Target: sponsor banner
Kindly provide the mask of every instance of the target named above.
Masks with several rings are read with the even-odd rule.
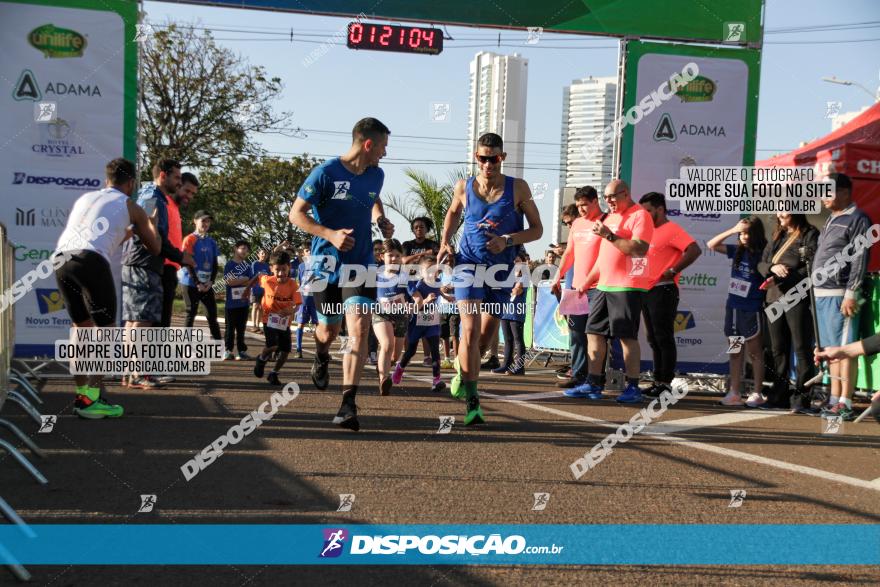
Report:
[[[9,81],[0,97],[0,134],[8,138],[0,157],[0,180],[5,204],[0,210],[0,220],[8,229],[15,251],[16,280],[33,269],[52,252],[74,201],[82,194],[102,187],[105,163],[118,156],[135,157],[136,69],[137,46],[134,42],[137,3],[113,0],[0,0],[0,40],[3,58],[0,62],[0,77]],[[53,341],[64,336],[71,325],[63,305],[59,306],[54,275],[39,279],[32,290],[15,304],[16,354],[52,354]]]
[[[570,351],[568,326],[566,317],[559,313],[559,303],[550,290],[550,282],[542,282],[536,289],[536,303],[533,322],[533,337],[532,346],[537,349],[565,352]]]
[[[766,544],[781,544],[795,535],[812,544],[859,544],[865,548],[838,550],[832,560],[837,565],[880,565],[880,525],[854,525],[687,524],[671,525],[384,525],[162,524],[42,524],[29,526],[34,536],[23,536],[21,529],[13,525],[0,526],[0,541],[9,551],[0,550],[0,564],[8,564],[10,557],[22,564],[41,565],[81,564],[81,555],[70,544],[88,544],[101,554],[102,564],[153,565],[359,565],[434,565],[438,564],[547,565],[624,565],[665,564],[688,565],[829,565],[828,555],[817,549],[771,549]]]
[[[638,124],[627,126],[623,135],[620,176],[629,182],[634,200],[651,191],[665,193],[667,180],[679,178],[682,168],[754,165],[754,157],[759,51],[742,49],[692,47],[635,42],[627,42],[626,50],[624,113],[690,62],[698,65],[699,74],[675,92],[675,96],[659,105],[643,117]],[[675,326],[680,370],[725,373],[728,369],[728,358],[721,348],[725,340],[723,330],[725,304],[729,285],[730,261],[723,255],[707,250],[705,241],[736,223],[736,216],[717,213],[682,213],[677,203],[667,196],[668,218],[679,224],[700,244],[703,254],[681,276],[679,309]],[[640,333],[643,349],[648,349],[643,328]],[[643,352],[643,358],[650,359],[650,352]],[[650,360],[642,364],[650,367]]]

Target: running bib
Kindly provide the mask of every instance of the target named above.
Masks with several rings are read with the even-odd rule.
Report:
[[[750,282],[741,279],[735,278],[731,278],[730,281],[728,293],[734,295],[741,297],[747,297],[750,289]]]
[[[433,303],[429,305],[434,309],[428,312],[420,312],[416,317],[416,326],[435,326],[440,324],[440,317],[435,305]]]
[[[197,271],[197,277],[199,281],[199,282],[204,283],[210,281],[211,273],[210,271]]]
[[[278,314],[270,313],[268,319],[267,326],[274,329],[281,330],[287,330],[290,320],[290,316],[282,316]]]
[[[244,285],[239,287],[230,287],[231,300],[244,300],[244,293],[246,288]]]
[[[403,302],[404,298],[403,294],[398,294],[388,297],[379,297],[380,307],[380,312],[386,314],[392,314],[392,304],[399,304]],[[396,312],[397,314],[402,313],[400,312]]]

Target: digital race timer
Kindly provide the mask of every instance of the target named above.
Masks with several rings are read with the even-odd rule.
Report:
[[[349,48],[359,49],[439,55],[443,48],[443,33],[440,29],[408,26],[388,25],[357,22],[353,22],[348,25],[348,35],[347,44]]]

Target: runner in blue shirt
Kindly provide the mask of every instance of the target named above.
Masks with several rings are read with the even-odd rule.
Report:
[[[318,389],[326,389],[329,384],[329,349],[340,330],[344,306],[346,324],[352,347],[343,357],[342,405],[332,423],[354,430],[359,429],[355,399],[367,352],[367,334],[371,321],[370,306],[375,300],[375,286],[339,283],[343,265],[358,265],[365,268],[374,265],[372,246],[371,224],[376,222],[386,238],[393,236],[394,225],[385,217],[380,195],[384,180],[384,172],[377,166],[385,154],[390,130],[376,118],[364,118],[355,125],[352,132],[353,144],[346,154],[326,161],[312,171],[298,192],[289,215],[291,224],[313,236],[310,264],[313,271],[319,272],[323,287],[312,290],[320,324],[315,331],[316,355],[311,371],[312,381]]]
[[[301,260],[298,266],[296,275],[300,293],[302,297],[303,301],[296,315],[297,328],[296,337],[296,358],[302,358],[302,341],[304,330],[306,324],[317,325],[318,321],[317,313],[314,298],[311,292],[313,274],[309,266],[310,246],[303,246],[301,250]]]
[[[245,297],[246,287],[253,275],[252,266],[246,260],[250,252],[250,246],[247,241],[241,240],[236,242],[233,251],[233,258],[226,262],[224,269],[224,278],[226,287],[225,318],[225,351],[224,360],[247,360],[251,358],[246,352],[245,331],[248,314],[249,299]],[[239,353],[233,356],[233,349],[236,345]]]
[[[462,329],[460,354],[456,359],[457,372],[449,388],[454,398],[465,396],[467,403],[465,425],[484,422],[477,390],[481,354],[497,329],[504,302],[509,302],[513,282],[509,279],[510,287],[484,287],[484,283],[474,283],[472,278],[476,264],[491,267],[500,282],[511,275],[518,245],[538,240],[543,232],[541,220],[527,183],[521,179],[509,177],[501,173],[501,164],[505,158],[502,137],[489,132],[479,138],[474,155],[479,167],[479,175],[457,182],[451,205],[445,218],[440,247],[440,262],[454,253],[450,243],[464,214],[464,223],[456,263],[455,297],[458,303]],[[523,216],[528,220],[529,228],[524,230]]]
[[[199,302],[205,305],[211,335],[215,339],[222,339],[217,316],[217,309],[213,286],[219,268],[217,257],[219,252],[216,242],[208,234],[212,221],[212,216],[204,210],[198,210],[194,217],[196,231],[183,238],[182,248],[185,253],[189,253],[195,261],[195,267],[181,267],[179,281],[182,286],[187,314],[184,325],[188,328],[193,327],[195,317],[198,312]]]

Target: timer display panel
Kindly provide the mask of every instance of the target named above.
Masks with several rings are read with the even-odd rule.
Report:
[[[347,47],[354,49],[372,50],[437,55],[443,50],[443,34],[441,29],[421,27],[393,25],[359,22],[353,22],[348,25],[348,32]]]

